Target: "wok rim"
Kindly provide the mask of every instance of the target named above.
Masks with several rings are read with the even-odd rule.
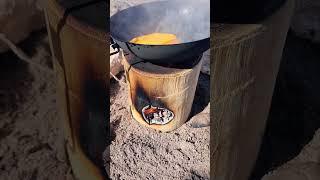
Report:
[[[130,41],[125,41],[120,39],[122,38],[117,38],[116,34],[115,36],[112,30],[112,26],[110,26],[110,37],[114,39],[123,43],[126,43],[135,46],[144,46],[153,47],[166,46],[170,46],[170,47],[178,45],[184,45],[192,43],[197,43],[201,41],[209,40],[210,41],[211,36],[210,31],[211,29],[209,25],[209,36],[205,38],[199,39],[195,41],[187,41],[182,43],[176,44],[165,45],[163,44],[156,45],[142,44],[131,43]],[[148,2],[126,8],[117,12],[110,17],[110,23],[111,25],[112,18],[121,13],[125,11],[126,11],[131,8],[135,8],[144,6],[148,4],[154,4],[158,3],[173,2],[169,0],[165,0],[163,1],[158,1]],[[173,1],[177,1],[179,0],[175,0]],[[209,20],[209,24],[210,26],[210,22]],[[210,18],[210,13],[209,16]],[[160,31],[159,33],[161,33]]]
[[[207,38],[202,39],[194,41],[187,42],[176,44],[162,44],[156,45],[152,44],[148,45],[150,44],[138,44],[125,41],[120,40],[116,38],[114,38],[110,33],[110,37],[113,39],[121,42],[124,43],[134,46],[138,46],[151,47],[168,47],[179,46],[183,46],[188,45],[192,43],[201,43],[203,41],[210,41],[210,36]]]

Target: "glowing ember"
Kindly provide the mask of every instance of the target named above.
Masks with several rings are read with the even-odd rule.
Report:
[[[174,34],[160,33],[154,33],[146,35],[145,35],[134,38],[129,42],[137,44],[154,45],[165,45],[174,44],[178,44],[179,42],[177,38]]]
[[[148,105],[142,109],[142,114],[145,121],[149,124],[157,124],[162,125],[166,124],[171,121],[174,117],[174,114],[170,110],[163,108],[151,106]]]

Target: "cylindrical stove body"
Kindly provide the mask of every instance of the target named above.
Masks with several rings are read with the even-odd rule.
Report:
[[[103,176],[104,172],[100,170],[97,166],[103,165],[102,158],[102,152],[106,146],[106,139],[107,135],[106,128],[108,117],[104,114],[108,112],[108,93],[107,89],[109,82],[108,73],[109,75],[108,51],[107,31],[106,21],[107,17],[106,12],[106,3],[102,2],[81,7],[68,11],[73,8],[86,1],[48,0],[46,10],[46,19],[53,59],[54,68],[56,72],[57,80],[57,90],[59,114],[63,123],[64,130],[69,158],[74,174],[78,179],[105,179]]]
[[[162,132],[167,132],[172,131],[183,125],[189,117],[191,110],[202,62],[201,57],[197,61],[196,65],[190,68],[171,68],[160,66],[145,62],[139,62],[139,59],[134,57],[131,55],[123,59],[125,69],[129,88],[129,102],[133,118],[140,123],[146,126]]]

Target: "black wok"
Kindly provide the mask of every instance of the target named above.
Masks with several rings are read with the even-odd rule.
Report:
[[[133,54],[139,58],[146,61],[157,64],[180,64],[194,59],[198,57],[210,47],[210,0],[167,0],[142,4],[128,8],[117,13],[110,18],[110,29],[111,37],[115,43],[121,47],[125,51]],[[179,40],[181,44],[167,45],[146,45],[130,43],[129,41],[134,38],[143,35],[149,34],[155,32],[175,34]]]

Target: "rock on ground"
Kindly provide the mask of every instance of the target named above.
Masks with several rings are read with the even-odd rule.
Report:
[[[112,73],[112,75],[116,75],[122,71],[123,71],[124,68],[123,67],[121,60],[122,59],[118,57],[121,57],[121,52],[117,53],[119,54],[115,54],[111,56],[110,57],[110,73]],[[110,47],[110,53],[115,52],[111,46]],[[114,77],[112,76],[110,76],[110,79]]]
[[[202,63],[201,72],[206,74],[210,75],[210,68],[211,70],[210,65],[210,49],[205,52],[204,53],[202,59]]]

